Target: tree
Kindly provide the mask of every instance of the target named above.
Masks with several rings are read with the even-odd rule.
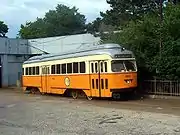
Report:
[[[154,12],[158,7],[157,2],[155,2],[160,0],[107,0],[107,3],[110,4],[111,8],[112,8],[111,10],[107,10],[106,13],[100,12],[102,13],[100,13],[103,18],[103,19],[106,24],[110,24],[114,26],[118,26],[126,24],[126,22],[131,21],[129,20],[134,20],[140,17],[146,13],[150,12]]]
[[[159,13],[150,13],[146,14],[140,19],[134,20],[136,21],[131,21],[123,28],[121,33],[114,34],[102,36],[102,40],[105,42],[112,42],[120,44],[126,48],[133,51],[136,57],[139,69],[141,72],[143,71],[142,75],[148,76],[149,73],[150,77],[157,76],[162,79],[180,79],[180,23],[180,5],[174,5],[168,4],[166,8],[163,9],[164,13],[162,25],[159,20]],[[162,53],[160,58],[160,49],[159,45],[160,37],[160,33],[162,33],[162,46],[161,51]]]
[[[176,4],[180,3],[180,0],[172,0],[173,3]],[[170,0],[169,1],[170,3]]]
[[[6,33],[8,33],[8,29],[9,29],[7,25],[3,23],[5,22],[1,21],[0,22],[0,37],[6,37]]]
[[[48,10],[50,11],[46,13],[44,18],[36,18],[38,19],[34,22],[28,22],[24,25],[21,25],[21,30],[20,28],[19,34],[21,38],[27,38],[25,39],[36,38],[49,37],[58,36],[62,36],[71,34],[75,34],[84,33],[85,31],[85,24],[86,20],[84,15],[80,14],[76,8],[75,7],[71,8],[68,7],[64,5],[57,5],[56,9],[54,10]]]
[[[94,35],[95,37],[96,35],[96,33],[111,32],[115,30],[115,27],[111,25],[108,25],[103,22],[103,19],[102,19],[98,17],[97,19],[92,22],[87,24],[86,26],[87,28],[87,32],[88,32]],[[99,35],[98,33],[97,35]]]
[[[23,25],[21,25],[21,28],[19,34],[21,38],[25,38],[29,39],[34,38],[45,37],[47,36],[45,23],[44,23],[43,19],[37,18],[38,19],[34,22],[27,22],[25,26]]]
[[[95,18],[97,19],[93,21],[94,22],[88,23],[86,27],[87,27],[87,32],[92,33],[99,32],[99,29],[102,22],[102,19],[98,17],[99,18]]]

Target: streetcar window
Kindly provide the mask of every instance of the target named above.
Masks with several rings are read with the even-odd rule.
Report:
[[[131,61],[124,61],[124,63],[126,67],[127,71],[136,71],[135,64]]]
[[[29,72],[28,69],[30,68],[25,68],[25,73],[27,76]]]
[[[50,74],[50,67],[46,67],[46,72],[47,70],[46,74]]]
[[[97,74],[98,70],[98,66],[96,62],[95,64],[95,71]]]
[[[107,72],[107,62],[103,63],[105,64],[105,72]]]
[[[99,82],[97,78],[96,81],[96,89],[99,89]]]
[[[35,67],[31,68],[33,69],[32,74],[33,75],[35,75]]]
[[[39,75],[39,66],[37,66],[36,69],[36,75]]]
[[[67,73],[72,73],[72,63],[68,63],[67,66]]]
[[[101,72],[103,72],[103,62],[101,62]]]
[[[44,69],[45,68],[41,67],[41,74],[44,74]]]
[[[125,60],[126,61],[115,60],[117,61],[112,61],[112,71],[115,72],[119,72],[132,71],[136,71],[135,65],[136,64],[131,61]]]
[[[112,64],[112,71],[115,72],[124,72],[125,71],[125,67],[123,61],[117,60],[113,61],[112,60],[111,66]]]
[[[85,62],[80,62],[80,73],[85,73],[85,67],[86,69],[85,65]]]
[[[101,79],[101,88],[104,89],[104,79]]]
[[[22,75],[24,75],[24,68],[22,68]]]
[[[56,66],[56,74],[60,74],[60,64],[59,64],[57,65]]]
[[[105,79],[105,88],[108,89],[108,79]]]
[[[32,75],[32,69],[33,68],[29,67],[29,75]]]
[[[55,65],[52,65],[51,68],[51,74],[55,74]]]
[[[44,67],[42,67],[42,74],[46,74],[46,68]]]
[[[95,89],[95,83],[93,78],[92,81],[92,88]]]
[[[78,73],[79,72],[78,68],[79,70],[78,65],[78,63],[76,62],[77,63],[73,63],[73,73]]]
[[[33,67],[31,67],[31,75],[33,75]]]
[[[62,64],[62,74],[66,74],[66,64]]]
[[[94,73],[94,63],[91,63],[91,72]]]

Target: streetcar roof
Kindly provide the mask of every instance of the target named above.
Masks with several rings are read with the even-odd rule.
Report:
[[[83,47],[78,50],[73,50],[66,52],[64,52],[56,54],[46,54],[44,55],[31,57],[31,58],[24,62],[24,64],[34,63],[48,61],[64,59],[71,58],[87,56],[98,55],[106,54],[112,57],[112,58],[117,54],[131,54],[133,58],[134,57],[133,53],[131,51],[124,49],[126,50],[121,50],[124,48],[118,44],[114,44],[110,43],[112,44],[93,45],[89,47]]]

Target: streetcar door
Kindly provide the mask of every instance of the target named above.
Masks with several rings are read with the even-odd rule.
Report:
[[[45,93],[49,93],[48,86],[48,81],[49,83],[48,78],[49,73],[50,75],[50,66],[49,66],[45,65],[47,66],[42,66],[42,77],[41,78],[42,82],[41,80],[42,86],[42,91]]]
[[[101,61],[91,61],[90,64],[90,76],[91,88],[92,92],[91,90],[92,96],[98,97],[101,97],[101,81],[100,83],[101,77],[101,71],[100,73],[101,65]]]

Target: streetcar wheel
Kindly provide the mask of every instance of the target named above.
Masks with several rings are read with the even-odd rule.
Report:
[[[32,94],[36,94],[36,89],[34,88],[32,88],[31,91]]]
[[[45,95],[47,93],[41,92],[41,95]]]
[[[77,99],[78,97],[78,91],[72,91],[72,95],[73,99]]]
[[[115,91],[112,95],[112,98],[116,100],[120,100],[121,98],[121,94],[119,93],[115,93]]]
[[[87,96],[87,98],[90,102],[93,98],[91,96]]]
[[[26,94],[31,94],[31,91],[27,90],[23,92]]]

